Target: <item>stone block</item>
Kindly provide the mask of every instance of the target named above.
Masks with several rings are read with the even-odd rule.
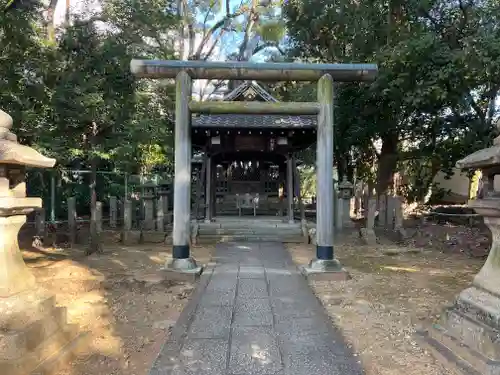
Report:
[[[232,306],[213,306],[198,311],[193,322],[192,323],[188,332],[188,337],[192,339],[196,338],[201,339],[229,338],[231,318],[232,316]]]
[[[240,279],[238,285],[238,299],[247,299],[264,298],[269,297],[266,280],[260,279]]]
[[[196,282],[200,277],[203,271],[203,267],[197,267],[193,269],[189,270],[174,269],[166,267],[161,269],[161,272],[164,276],[166,280],[171,280],[187,282]]]
[[[270,327],[238,327],[233,330],[230,352],[230,357],[228,369],[230,374],[242,374],[263,375],[274,374],[282,370],[281,357],[279,352],[278,343]]]
[[[48,297],[43,291],[35,290],[6,298],[0,299],[0,310],[2,314],[0,321],[1,328],[0,337],[0,373],[12,375],[39,374],[51,374],[64,367],[73,359],[86,353],[88,336],[84,333],[80,333],[78,327],[66,324],[66,309],[55,306],[55,300],[52,296]]]
[[[361,238],[365,244],[372,246],[374,246],[378,244],[378,240],[376,235],[373,229],[367,228],[361,228],[359,233]]]
[[[271,326],[273,323],[273,317],[269,299],[251,299],[247,300],[238,300],[235,309],[234,324],[237,326]]]
[[[140,242],[141,236],[141,232],[137,230],[131,230],[129,231],[123,231],[121,237],[121,242],[126,245],[130,245],[137,244]]]
[[[265,269],[264,267],[254,266],[241,266],[239,272],[239,278],[242,279],[264,279],[265,277]]]
[[[430,346],[434,355],[440,359],[444,359],[457,368],[468,373],[476,373],[484,375],[500,375],[500,298],[486,291],[472,287],[462,291],[456,302],[451,308],[447,309],[438,323],[424,329],[419,332],[425,343]]]
[[[142,244],[143,243],[164,243],[167,235],[167,234],[168,233],[151,230],[142,230],[140,236]]]

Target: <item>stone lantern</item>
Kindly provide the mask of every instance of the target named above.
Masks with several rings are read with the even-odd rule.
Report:
[[[171,192],[170,186],[171,186],[170,182],[166,180],[161,180],[157,188],[157,193],[159,197],[159,205],[161,202],[162,210],[165,220],[165,224],[168,224],[170,221],[168,212],[169,210],[169,195]]]
[[[165,225],[168,224],[168,206],[169,202],[168,198],[169,190],[169,184],[165,179],[159,182],[156,190],[157,194],[156,209],[156,230],[159,232],[165,232]]]
[[[156,197],[156,185],[151,182],[147,182],[141,186],[142,190],[142,195],[144,211],[144,215],[143,230],[152,230],[155,228],[154,213],[154,201]]]
[[[349,200],[352,198],[353,194],[354,187],[352,183],[347,180],[347,176],[343,176],[342,182],[338,185],[339,195],[339,197],[345,200]]]
[[[457,162],[457,168],[481,170],[488,183],[484,185],[486,190],[483,198],[470,200],[467,205],[483,217],[485,223],[491,231],[492,242],[489,254],[485,264],[473,280],[472,285],[461,292],[458,296],[454,305],[446,311],[439,323],[423,333],[424,337],[441,353],[445,350],[447,355],[463,365],[464,364],[482,374],[500,374],[500,342],[499,338],[500,324],[500,191],[495,191],[493,182],[496,175],[500,175],[500,137],[496,137],[493,146],[476,152]]]
[[[52,168],[56,161],[46,157],[29,147],[18,144],[16,136],[8,130],[12,127],[12,118],[0,109],[0,283],[0,373],[12,375],[45,372],[46,354],[56,357],[58,352],[78,337],[74,333],[70,334],[66,326],[65,310],[55,306],[55,298],[37,284],[35,278],[24,262],[18,243],[19,230],[26,221],[27,214],[42,206],[42,199],[34,197],[26,197],[25,170],[27,166],[33,167]],[[37,351],[42,345],[55,350],[46,353]]]
[[[338,192],[339,192],[337,201],[338,205],[336,222],[337,220],[337,228],[343,228],[352,227],[353,223],[350,218],[350,201],[353,195],[354,187],[352,183],[348,181],[346,176],[343,176],[343,180],[339,183],[338,188]]]

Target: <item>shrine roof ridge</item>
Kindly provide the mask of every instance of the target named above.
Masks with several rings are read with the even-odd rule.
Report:
[[[316,128],[317,124],[317,116],[313,115],[302,115],[298,116],[284,115],[259,115],[237,114],[222,114],[218,115],[205,115],[193,116],[192,121],[192,127],[197,128],[231,128],[235,129],[239,128],[260,129],[299,129]]]
[[[329,73],[335,81],[343,82],[358,81],[373,81],[378,73],[378,64],[316,64],[294,63],[264,63],[242,62],[198,61],[164,60],[146,60],[132,59],[130,63],[130,72],[140,78],[175,78],[179,72],[186,71],[192,79],[229,79],[271,81],[316,81],[324,75]]]

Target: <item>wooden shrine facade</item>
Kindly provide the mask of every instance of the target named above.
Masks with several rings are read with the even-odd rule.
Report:
[[[289,221],[293,221],[294,206],[301,206],[299,175],[297,168],[296,153],[314,143],[316,139],[316,115],[240,114],[225,114],[203,113],[192,117],[192,146],[198,157],[193,160],[196,177],[193,200],[195,216],[210,221],[217,215],[258,215],[287,216]],[[259,101],[279,104],[278,100],[273,97],[260,85],[254,81],[246,81],[222,99],[231,103],[242,101]]]

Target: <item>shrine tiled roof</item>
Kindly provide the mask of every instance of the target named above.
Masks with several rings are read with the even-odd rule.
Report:
[[[276,129],[291,129],[314,128],[317,124],[317,117],[313,115],[260,115],[238,114],[223,114],[211,115],[203,114],[193,116],[192,121],[192,127],[197,128],[225,128]],[[222,99],[225,101],[232,101],[241,97],[249,101],[260,99],[266,102],[279,102],[255,81],[245,81]]]
[[[315,115],[292,116],[288,115],[259,115],[237,114],[222,114],[220,115],[207,115],[193,116],[192,121],[192,126],[196,128],[250,128],[254,129],[263,128],[293,129],[302,128],[312,128],[316,127],[317,119]]]

